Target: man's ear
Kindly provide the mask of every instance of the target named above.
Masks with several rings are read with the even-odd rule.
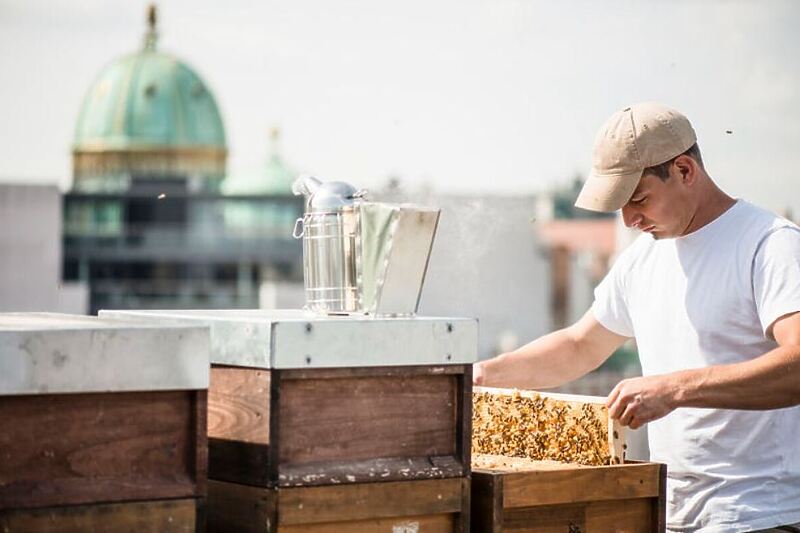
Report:
[[[674,162],[674,166],[682,183],[690,186],[694,184],[696,180],[698,167],[696,162],[690,157],[686,155],[681,155],[676,158]]]

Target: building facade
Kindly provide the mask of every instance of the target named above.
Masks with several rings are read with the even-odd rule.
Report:
[[[283,161],[271,154],[267,173],[249,178],[250,187],[238,187],[227,175],[227,144],[222,116],[212,91],[197,72],[175,56],[159,51],[155,8],[150,7],[144,44],[138,52],[119,58],[104,68],[90,87],[81,106],[73,146],[73,186],[63,199],[64,280],[81,280],[89,286],[89,311],[105,308],[234,308],[259,307],[259,285],[277,280],[296,280],[302,276],[302,246],[291,237],[293,223],[302,213],[302,199],[293,197],[286,184],[288,168],[276,169]]]

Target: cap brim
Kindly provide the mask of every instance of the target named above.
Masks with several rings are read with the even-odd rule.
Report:
[[[613,212],[623,207],[630,199],[637,186],[643,172],[638,170],[634,173],[615,175],[590,175],[586,181],[574,205],[583,209],[599,212]]]

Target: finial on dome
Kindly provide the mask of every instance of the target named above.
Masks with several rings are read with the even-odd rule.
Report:
[[[157,27],[157,8],[155,4],[149,4],[147,12],[147,17],[148,29],[145,38],[145,42],[144,46],[145,50],[155,51],[158,36]]]

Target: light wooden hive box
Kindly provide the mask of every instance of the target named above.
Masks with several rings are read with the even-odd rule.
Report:
[[[209,396],[209,479],[208,522],[210,531],[287,532],[467,532],[469,527],[469,499],[471,400],[471,365],[477,358],[477,322],[472,319],[323,317],[299,311],[227,311],[112,312],[117,316],[186,320],[211,326],[212,362]]]
[[[208,383],[209,339],[208,328],[167,326],[83,316],[36,313],[9,313],[0,315],[0,532],[46,531],[52,532],[121,531],[156,532],[192,532],[203,529],[207,455],[206,420],[206,399]]]
[[[476,386],[473,393],[473,427],[472,522],[474,530],[489,533],[511,532],[544,533],[562,531],[566,533],[645,532],[665,532],[665,499],[666,465],[651,463],[631,462],[626,459],[626,429],[609,418],[604,397],[581,396]]]

